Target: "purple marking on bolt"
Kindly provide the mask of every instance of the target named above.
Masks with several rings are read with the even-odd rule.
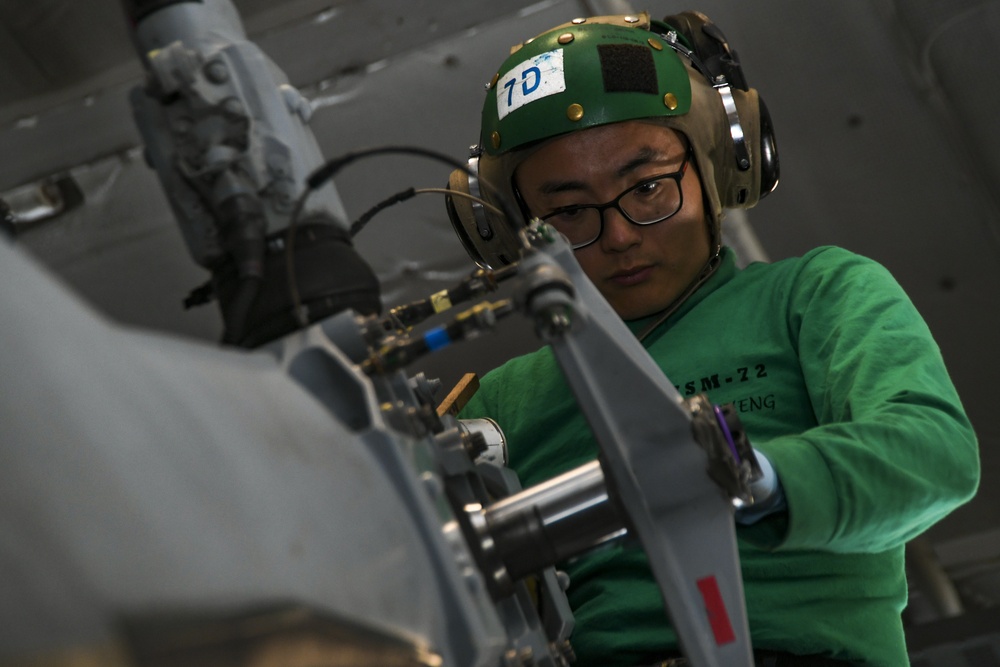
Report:
[[[741,458],[737,450],[736,446],[729,428],[721,409],[718,405],[713,405],[713,409],[715,413],[718,422],[727,442],[737,464],[741,463]]]

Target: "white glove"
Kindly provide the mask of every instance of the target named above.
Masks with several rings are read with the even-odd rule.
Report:
[[[751,483],[751,491],[754,501],[737,509],[735,515],[736,522],[743,525],[751,525],[770,515],[787,509],[787,505],[784,492],[777,474],[767,457],[760,450],[755,450],[754,454],[761,470],[761,475]]]

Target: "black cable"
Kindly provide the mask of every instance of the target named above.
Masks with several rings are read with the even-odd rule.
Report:
[[[294,247],[295,229],[309,195],[331,178],[344,167],[360,158],[389,153],[412,154],[437,160],[455,168],[478,180],[478,176],[465,164],[443,153],[415,146],[381,146],[351,152],[329,161],[315,170],[306,180],[306,187],[297,199],[286,230],[285,250],[287,275],[294,312],[294,316],[302,327],[308,326],[308,318],[304,312],[294,270]],[[480,185],[489,188],[497,197],[504,216],[514,225],[519,219],[518,209],[502,191],[485,181],[480,181]]]
[[[461,197],[475,201],[499,215],[503,215],[502,210],[479,197],[464,192],[451,190],[446,188],[423,188],[419,189],[409,188],[390,197],[368,210],[351,225],[350,233],[352,238],[378,213],[392,205],[406,200],[418,194],[425,194],[434,193]]]
[[[415,188],[411,188],[397,193],[379,203],[370,209],[361,216],[351,225],[350,232],[350,236],[353,237],[378,213],[386,208],[411,198],[416,194]]]
[[[307,179],[306,184],[309,189],[314,190],[331,178],[345,166],[360,158],[387,153],[396,153],[417,155],[437,160],[455,168],[478,180],[478,176],[465,164],[446,154],[416,146],[384,146],[370,148],[348,153],[338,158],[331,160],[313,172]],[[485,181],[479,181],[496,195],[504,215],[514,224],[520,219],[518,209],[502,191]]]

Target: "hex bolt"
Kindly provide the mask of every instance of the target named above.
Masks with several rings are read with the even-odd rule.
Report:
[[[235,117],[240,117],[244,116],[244,108],[240,100],[234,97],[230,97],[223,100],[222,107],[223,111],[228,115]]]
[[[207,62],[203,69],[204,74],[209,81],[216,84],[221,84],[227,82],[229,78],[228,70],[224,62],[217,59]]]

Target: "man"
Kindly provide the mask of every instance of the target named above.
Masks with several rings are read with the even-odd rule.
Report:
[[[721,244],[720,223],[724,208],[753,206],[777,181],[777,158],[766,110],[741,73],[719,31],[701,15],[690,12],[653,23],[644,15],[577,20],[525,42],[499,69],[484,106],[479,174],[501,192],[483,189],[482,196],[493,202],[504,193],[516,200],[527,217],[540,217],[567,237],[582,268],[684,396],[707,392],[713,403],[734,403],[765,471],[766,499],[736,517],[750,629],[758,665],[907,665],[900,614],[906,602],[903,545],[975,493],[979,471],[976,439],[926,325],[895,280],[878,264],[838,248],[820,248],[798,258],[737,270],[732,251]],[[581,665],[656,665],[680,655],[660,595],[639,547],[625,543],[564,564],[577,625],[572,641]],[[507,434],[511,465],[527,487],[594,459],[596,445],[548,348],[491,371],[461,417],[492,416]],[[502,264],[516,257],[517,245],[509,225],[492,213],[456,199],[452,204],[457,229],[483,263]],[[465,189],[458,173],[451,186]]]

